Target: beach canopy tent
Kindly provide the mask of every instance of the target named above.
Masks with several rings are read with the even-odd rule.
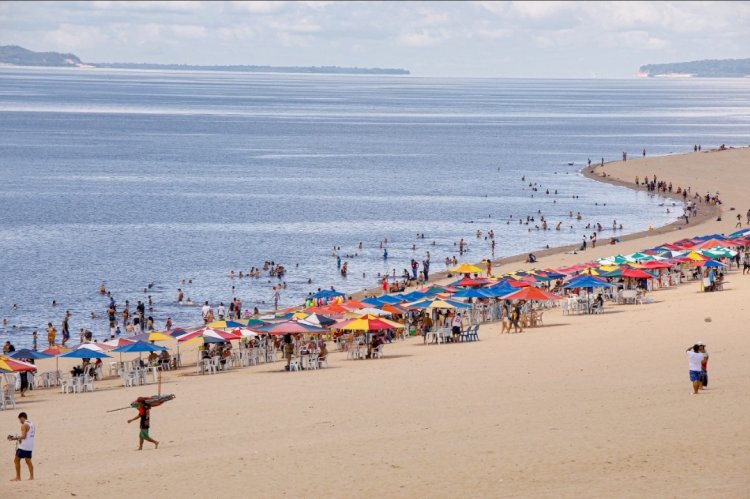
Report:
[[[333,298],[343,296],[345,296],[345,293],[340,292],[333,290],[321,290],[312,295],[312,298],[318,299],[323,298]]]
[[[8,356],[14,359],[19,360],[27,360],[31,359],[36,360],[50,358],[54,357],[54,355],[47,354],[40,352],[24,348],[8,354]]]
[[[58,356],[64,358],[78,358],[82,359],[87,358],[97,358],[95,359],[111,358],[111,356],[106,354],[106,353],[88,348],[78,348],[65,353]]]
[[[363,300],[361,302],[367,306],[371,306],[375,307],[383,305],[385,302],[380,301],[378,298],[367,298]]]
[[[168,348],[157,345],[142,341],[137,341],[112,350],[113,353],[137,353],[154,352],[167,350]]]
[[[0,355],[0,372],[31,372],[37,369],[34,365],[29,363],[14,359],[4,355]]]
[[[480,287],[485,285],[490,282],[487,278],[478,278],[474,279],[474,278],[465,277],[461,279],[452,283],[451,282],[451,286],[456,287]]]
[[[507,300],[546,301],[563,299],[562,297],[550,292],[534,287],[527,287],[515,291],[502,297],[503,299]]]

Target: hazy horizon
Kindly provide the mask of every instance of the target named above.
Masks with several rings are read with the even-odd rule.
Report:
[[[36,51],[73,52],[85,62],[117,62],[204,65],[321,66],[404,68],[416,76],[520,78],[623,78],[635,76],[639,67],[644,64],[749,57],[746,40],[750,37],[750,2],[137,2],[97,1],[93,2],[0,2],[0,44],[21,46]]]

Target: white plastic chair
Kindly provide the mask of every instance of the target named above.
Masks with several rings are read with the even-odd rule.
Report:
[[[383,349],[384,345],[381,344],[373,350],[372,349],[371,358],[374,359],[379,358],[383,358],[384,356]]]
[[[301,369],[300,362],[299,358],[296,358],[292,359],[289,365],[289,371],[300,371]]]

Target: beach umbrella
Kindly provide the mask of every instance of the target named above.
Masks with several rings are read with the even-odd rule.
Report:
[[[53,345],[53,346],[46,349],[41,352],[43,353],[54,356],[58,356],[71,350],[70,348],[57,345]]]
[[[219,321],[214,321],[206,325],[214,329],[224,329],[239,328],[245,326],[246,324],[230,320],[217,320]]]
[[[627,268],[621,271],[621,277],[637,278],[648,279],[652,279],[654,276],[642,270],[636,269]]]
[[[358,300],[353,299],[349,299],[342,303],[342,305],[351,308],[358,309],[365,308],[367,305],[362,302]]]
[[[178,343],[182,343],[193,340],[198,339],[212,338],[222,341],[238,340],[240,337],[222,330],[217,330],[206,327],[204,327],[181,336],[177,339]]]
[[[599,279],[592,276],[581,276],[572,279],[566,284],[562,287],[568,289],[573,289],[592,288],[596,287],[609,288],[614,287],[613,285],[602,279]]]
[[[66,353],[59,355],[59,357],[70,358],[111,358],[111,356],[99,351],[88,348],[77,348],[79,349],[72,350]]]
[[[237,328],[230,332],[233,334],[237,336],[246,337],[256,337],[260,335],[258,333],[247,328]]]
[[[373,306],[375,307],[383,305],[385,302],[380,301],[378,298],[367,298],[361,301],[364,305],[369,306]]]
[[[451,272],[466,274],[470,274],[474,273],[478,274],[482,272],[482,269],[474,265],[467,263],[463,263],[457,266],[450,269]]]
[[[167,348],[153,344],[143,341],[137,341],[112,350],[113,353],[135,353],[154,352],[167,350]]]
[[[397,315],[402,315],[408,312],[409,311],[399,305],[385,304],[380,307],[380,309],[386,312],[388,312],[392,315],[396,314]]]
[[[493,295],[486,290],[490,288],[481,289],[475,288],[469,288],[458,292],[452,295],[452,298],[479,298],[481,299],[493,297]]]
[[[424,300],[408,305],[409,308],[413,308],[429,310],[442,309],[460,309],[471,308],[472,305],[457,301],[436,299],[434,300]]]
[[[127,338],[134,341],[144,341],[148,342],[159,341],[165,341],[175,339],[171,336],[157,331],[152,331],[133,336]]]
[[[113,348],[117,348],[129,344],[133,343],[137,340],[125,338],[120,337],[122,338],[117,338],[103,342],[107,345],[111,346]]]
[[[721,267],[725,267],[725,264],[722,263],[715,260],[707,260],[705,261],[696,261],[694,264],[695,266],[712,267],[716,268]]]
[[[524,300],[528,301],[533,300],[539,301],[558,300],[564,299],[562,297],[550,292],[534,287],[526,287],[502,297],[502,299],[509,300]]]
[[[177,338],[184,335],[188,333],[188,331],[182,328],[176,328],[172,330],[165,331],[165,333],[173,338]]]
[[[397,304],[402,302],[403,298],[402,297],[398,297],[391,295],[384,295],[377,298],[383,303]]]
[[[321,334],[330,333],[327,329],[318,327],[311,324],[307,324],[303,321],[291,320],[290,320],[279,323],[271,324],[257,328],[257,331],[274,335],[295,334],[301,333],[306,334]]]
[[[491,281],[483,278],[479,278],[475,279],[469,277],[465,277],[461,279],[450,284],[455,287],[479,287],[484,285]]]
[[[705,261],[710,259],[693,250],[689,252],[686,256],[689,260],[698,261]]]
[[[309,314],[304,319],[300,319],[304,322],[318,327],[327,327],[335,323],[335,320],[325,316],[317,314]]]
[[[12,358],[4,355],[0,355],[0,372],[29,372],[34,371],[38,368],[32,364],[18,360]]]
[[[14,359],[18,360],[31,359],[36,360],[50,358],[55,356],[24,348],[8,354],[8,356]]]
[[[401,328],[405,325],[396,322],[370,315],[363,315],[363,316],[356,318],[343,321],[336,323],[332,326],[332,329],[358,331],[377,331],[389,329]]]
[[[354,311],[349,314],[354,314],[353,316],[355,317],[363,315],[372,315],[378,317],[386,316],[390,316],[392,313],[376,308],[365,308],[355,311]]]

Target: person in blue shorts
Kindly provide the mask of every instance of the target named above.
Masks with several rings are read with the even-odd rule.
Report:
[[[702,362],[705,356],[700,351],[700,345],[696,344],[687,350],[687,354],[689,366],[689,375],[693,390],[693,394],[698,394],[700,389],[702,386]]]
[[[21,459],[25,460],[29,471],[29,480],[34,480],[34,468],[32,462],[32,454],[35,438],[35,426],[30,420],[29,422],[26,412],[22,412],[17,416],[21,425],[21,432],[20,436],[9,436],[8,440],[16,440],[18,443],[16,450],[14,463],[16,476],[11,481],[21,481]]]

